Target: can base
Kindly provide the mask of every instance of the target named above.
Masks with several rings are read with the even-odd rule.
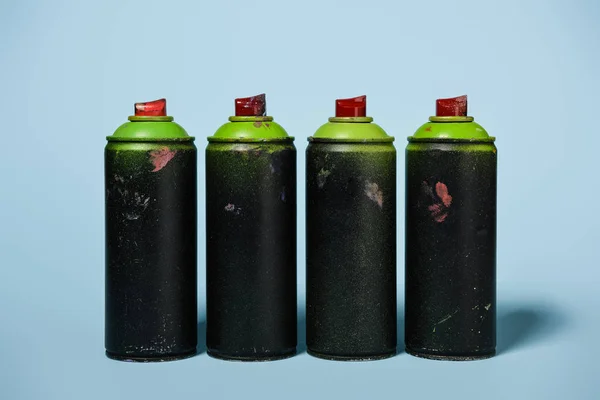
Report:
[[[108,358],[119,361],[128,362],[137,362],[141,363],[156,362],[165,362],[181,360],[195,356],[197,354],[197,350],[195,348],[194,350],[184,353],[172,355],[154,356],[133,356],[114,353],[107,351],[105,353]]]
[[[387,353],[374,354],[368,355],[336,355],[316,352],[307,348],[307,353],[312,356],[323,359],[334,361],[371,361],[380,360],[392,357],[396,355],[396,350],[391,351]]]
[[[496,355],[496,350],[486,353],[481,353],[460,355],[452,354],[448,355],[440,354],[436,353],[424,352],[420,350],[416,350],[406,347],[406,352],[411,355],[416,357],[434,360],[443,361],[474,361],[486,359],[490,358]]]
[[[295,356],[297,352],[295,347],[282,352],[277,354],[261,355],[254,355],[244,356],[227,354],[214,350],[208,349],[207,352],[208,355],[213,358],[227,361],[250,362],[262,362],[275,361],[289,358]]]

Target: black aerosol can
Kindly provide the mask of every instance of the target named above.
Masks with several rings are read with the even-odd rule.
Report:
[[[266,116],[265,95],[236,99],[236,114],[210,138],[206,153],[207,289],[207,347],[209,355],[219,358],[248,361],[273,360],[295,355],[297,342],[296,253],[296,152],[292,139],[280,125],[274,122],[272,117]]]
[[[406,151],[406,317],[405,342],[407,353],[421,357],[446,360],[470,360],[494,356],[496,341],[496,202],[497,154],[493,138],[467,114],[467,98],[463,97],[438,100],[436,114],[411,137]]]
[[[165,99],[135,105],[135,114],[109,138],[105,150],[106,228],[106,312],[105,338],[106,354],[113,359],[137,361],[158,361],[178,359],[195,354],[197,341],[197,217],[196,148],[191,137],[167,115]]]
[[[388,135],[366,115],[366,97],[337,100],[336,114],[312,136],[306,153],[306,173],[307,285],[306,289],[307,327],[307,349],[311,355],[332,360],[364,360],[384,358],[395,354],[397,341],[396,332],[396,151],[392,143],[394,139]]]

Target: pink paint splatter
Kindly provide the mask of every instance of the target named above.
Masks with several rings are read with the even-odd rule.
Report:
[[[445,206],[448,207],[451,205],[452,200],[452,196],[449,195],[447,186],[443,183],[441,182],[437,182],[436,185],[436,192],[437,194],[440,198]]]
[[[240,215],[242,208],[231,203],[229,203],[224,207],[225,211],[232,213],[236,215]]]
[[[429,186],[425,180],[423,183],[423,190],[432,198],[435,203],[427,207],[431,214],[432,218],[439,223],[444,222],[448,216],[449,212],[449,208],[452,203],[452,197],[449,193],[446,184],[441,182],[437,182],[435,186],[435,192],[438,198],[433,194],[433,190]]]
[[[441,204],[433,204],[435,205],[430,205],[428,208],[431,213],[432,216],[436,222],[440,223],[444,221],[448,215],[448,212],[447,212],[443,209]]]
[[[256,121],[253,123],[254,127],[259,128],[262,126],[262,121]]]
[[[163,147],[159,149],[150,152],[150,161],[155,167],[151,172],[155,172],[159,171],[167,165],[170,160],[174,157],[177,152],[176,150],[171,151],[168,147]]]
[[[433,213],[437,213],[441,212],[441,205],[439,204],[434,204],[432,205],[431,205],[427,208]]]
[[[379,207],[382,208],[383,202],[383,194],[381,190],[379,188],[377,183],[373,183],[368,181],[366,181],[365,188],[364,192],[367,197],[378,204]]]

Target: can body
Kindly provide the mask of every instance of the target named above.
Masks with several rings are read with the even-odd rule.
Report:
[[[207,348],[210,355],[218,358],[249,361],[285,358],[295,354],[297,342],[296,251],[296,151],[291,139],[259,142],[210,142],[206,151],[207,307]]]
[[[106,230],[106,322],[105,335],[106,353],[111,358],[136,361],[156,361],[182,358],[195,354],[197,342],[197,243],[196,149],[192,141],[139,142],[110,141],[105,148]]]
[[[357,360],[384,358],[396,353],[396,152],[392,143],[352,143],[317,141],[313,140],[306,150],[306,229],[307,273],[306,282],[307,348],[310,354],[326,359]]]
[[[406,153],[406,217],[405,342],[407,352],[421,357],[437,359],[465,360],[491,357],[495,353],[496,331],[496,194],[497,161],[496,149],[493,143],[471,143],[467,141],[432,140],[409,143]]]

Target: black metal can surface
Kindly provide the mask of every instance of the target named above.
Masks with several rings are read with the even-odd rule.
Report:
[[[106,228],[106,254],[105,343],[107,356],[114,359],[132,361],[163,361],[184,358],[195,354],[197,342],[197,239],[196,149],[192,138],[166,114],[166,105],[164,99],[153,102],[136,104],[136,113],[110,137],[105,150]]]
[[[307,275],[306,280],[307,348],[309,354],[322,358],[336,360],[364,360],[386,358],[396,353],[396,151],[389,136],[365,114],[365,96],[357,98],[338,100],[336,114],[311,137],[306,153],[306,227]]]
[[[296,151],[292,138],[270,117],[265,116],[265,96],[261,95],[236,100],[236,114],[211,137],[206,152],[207,296],[207,347],[209,355],[217,358],[244,361],[263,361],[280,359],[295,355],[297,342],[296,213]]]
[[[420,357],[445,360],[469,360],[487,358],[495,355],[496,337],[496,199],[497,156],[493,138],[488,135],[483,128],[466,115],[466,96],[453,99],[438,100],[438,112],[409,139],[406,155],[406,258],[405,343],[407,352]]]

